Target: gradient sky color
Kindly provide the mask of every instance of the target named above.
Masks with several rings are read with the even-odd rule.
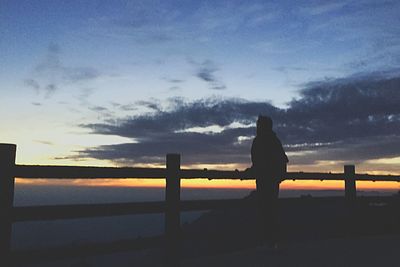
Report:
[[[133,1],[23,1],[0,0],[0,113],[2,117],[0,128],[0,142],[18,144],[17,162],[27,164],[58,164],[118,166],[127,163],[105,155],[99,156],[91,150],[99,147],[141,142],[140,136],[94,131],[86,125],[111,124],[129,118],[134,119],[151,116],[155,112],[167,113],[171,111],[171,99],[191,103],[208,99],[238,99],[252,103],[264,102],[283,110],[293,107],[293,99],[302,99],[301,90],[317,83],[367,77],[399,78],[400,70],[400,1],[253,1],[163,1],[159,0]],[[375,158],[366,158],[357,162],[362,171],[400,173],[400,153],[390,152]],[[311,153],[307,151],[289,151],[294,158],[300,156],[302,160],[292,162],[289,170],[320,171],[341,171],[345,161],[327,158],[317,164],[304,163]],[[228,126],[213,123],[198,125],[194,124],[177,131],[218,133],[229,128],[254,127],[241,123]],[[211,163],[187,162],[187,166],[233,168],[246,166],[246,161]],[[387,121],[399,124],[400,110],[388,112]],[[157,162],[136,160],[134,165],[159,166]],[[251,135],[240,135],[238,141],[251,139]],[[320,146],[316,139],[312,146]],[[391,134],[394,140],[400,136]]]

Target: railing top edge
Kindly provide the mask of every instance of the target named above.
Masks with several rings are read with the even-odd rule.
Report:
[[[159,178],[161,179],[165,177],[166,169],[164,168],[150,168],[128,167],[108,167],[86,166],[82,166],[38,165],[16,165],[14,175],[19,178],[35,178],[58,179],[85,179],[108,178],[112,179],[115,178]]]
[[[15,148],[16,146],[16,144],[8,143],[0,143],[0,148],[3,147],[11,147]]]
[[[55,178],[87,179],[106,178],[142,178],[146,179],[159,178],[165,178],[166,172],[166,168],[130,167],[113,167],[91,166],[46,165],[22,165],[16,164],[15,176],[21,178],[46,178],[50,179]],[[227,170],[191,169],[180,169],[180,177],[183,179],[228,179],[255,180],[254,176],[251,171]],[[284,180],[344,180],[344,173],[320,172],[303,172],[287,172],[284,176]],[[400,176],[396,175],[381,175],[361,173],[355,173],[355,180],[388,181],[400,181]]]
[[[124,166],[120,167],[110,166],[84,166],[64,165],[44,165],[36,164],[38,165],[32,164],[16,164],[15,166],[18,168],[72,168],[91,169],[127,169],[136,170],[134,169],[143,170],[165,170],[165,168],[160,167],[156,168],[152,167],[134,167]]]

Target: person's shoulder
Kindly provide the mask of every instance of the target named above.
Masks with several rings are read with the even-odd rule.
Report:
[[[276,133],[274,132],[272,132],[272,138],[275,142],[276,141],[280,142],[280,140]]]

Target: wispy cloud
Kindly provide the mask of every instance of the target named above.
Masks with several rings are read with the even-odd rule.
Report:
[[[224,34],[234,32],[240,29],[248,29],[265,25],[278,17],[280,12],[278,6],[271,3],[262,2],[254,3],[240,3],[232,1],[233,2],[215,2],[212,4],[204,4],[193,14],[193,19],[203,32],[218,32]]]
[[[29,87],[34,89],[37,93],[39,93],[40,87],[39,83],[36,80],[32,79],[25,79],[24,82],[25,85]]]
[[[183,89],[181,87],[181,85],[186,82],[185,81],[184,79],[171,78],[167,78],[163,77],[162,80],[164,80],[170,84],[170,86],[168,88],[169,91],[175,91]]]
[[[348,3],[348,1],[323,1],[319,3],[313,3],[307,6],[302,7],[300,8],[300,12],[306,14],[304,15],[309,15],[313,16],[318,15],[322,15],[327,13],[334,12],[340,10],[345,7]]]
[[[161,78],[164,80],[170,83],[175,84],[179,84],[185,82],[183,79],[169,78]]]
[[[205,60],[203,63],[197,63],[192,61],[192,62],[196,67],[196,71],[195,75],[200,79],[209,84],[209,88],[215,90],[221,90],[226,89],[226,87],[222,81],[216,76],[216,71],[217,73],[218,69],[213,61],[209,60]]]
[[[188,43],[192,41],[206,40],[209,38],[215,39],[215,34],[228,34],[233,33],[239,30],[246,30],[261,27],[277,18],[279,11],[276,5],[269,3],[260,2],[256,3],[240,3],[236,1],[209,2],[205,1],[186,2],[177,4],[175,1],[161,1],[152,0],[148,1],[136,1],[127,3],[124,10],[116,16],[114,14],[101,17],[91,18],[88,23],[88,29],[92,34],[94,29],[97,34],[116,39],[132,41],[140,45],[157,45],[164,46],[179,41],[184,41],[181,43]]]
[[[45,97],[48,98],[52,96],[56,91],[58,89],[56,85],[52,83],[48,84],[45,88],[46,94],[45,92]]]
[[[29,87],[32,88],[39,93],[44,89],[44,97],[47,98],[51,97],[57,90],[68,84],[72,84],[82,82],[86,82],[97,78],[100,76],[100,72],[94,68],[90,67],[72,67],[64,65],[61,59],[61,49],[59,45],[55,43],[51,43],[48,47],[45,57],[33,68],[32,76],[24,80],[24,84]]]

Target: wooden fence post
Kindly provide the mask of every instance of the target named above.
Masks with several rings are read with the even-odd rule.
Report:
[[[12,212],[14,193],[14,171],[16,152],[16,145],[12,144],[0,144],[0,266],[8,266],[11,247],[12,223]]]
[[[166,184],[165,199],[166,203],[165,218],[165,225],[166,247],[166,260],[168,266],[179,266],[180,238],[181,233],[180,228],[180,178],[179,174],[180,170],[180,154],[167,154],[166,159]]]
[[[355,166],[353,165],[345,165],[344,168],[345,188],[345,197],[348,202],[354,202],[356,199],[356,189],[355,170]]]

